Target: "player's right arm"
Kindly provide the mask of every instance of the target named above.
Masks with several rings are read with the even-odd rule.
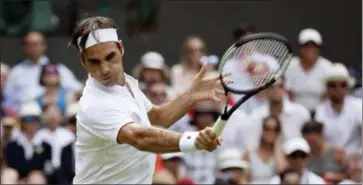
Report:
[[[117,138],[117,142],[122,145],[122,143],[131,145],[140,150],[155,153],[165,153],[178,152],[183,151],[183,141],[187,142],[188,138],[193,143],[193,147],[198,150],[204,150],[211,151],[215,150],[218,144],[217,136],[214,133],[211,128],[207,128],[199,132],[179,133],[159,128],[153,127],[146,127],[135,122],[124,125],[119,131]]]
[[[134,121],[125,110],[122,109],[111,104],[105,104],[103,105],[91,106],[80,112],[78,117],[83,125],[89,131],[98,137],[119,144],[129,144],[140,150],[155,153],[186,152],[198,150],[214,151],[219,143],[216,135],[211,128],[207,128],[199,132],[187,132],[182,134],[150,126],[143,125]]]

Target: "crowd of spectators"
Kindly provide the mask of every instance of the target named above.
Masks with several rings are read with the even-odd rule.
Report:
[[[231,117],[222,136],[223,142],[222,146],[212,153],[201,151],[187,154],[171,153],[158,155],[153,184],[160,184],[340,184],[362,184],[362,91],[360,83],[360,77],[352,75],[346,66],[331,59],[325,58],[322,52],[323,38],[319,31],[311,28],[305,28],[296,37],[299,44],[298,55],[293,58],[285,76],[270,87],[247,101]],[[10,68],[5,61],[1,61],[1,97],[2,149],[1,184],[71,184],[74,174],[74,147],[76,143],[76,116],[78,108],[78,101],[81,97],[84,83],[76,78],[71,69],[61,63],[55,62],[46,55],[46,39],[40,32],[32,31],[24,35],[23,47],[26,58]],[[203,64],[207,62],[208,68],[207,78],[220,74],[215,70],[219,62],[218,56],[207,52],[207,45],[201,36],[190,36],[181,45],[183,51],[179,63],[169,68],[163,56],[158,51],[149,51],[140,56],[140,63],[136,64],[131,74],[139,80],[140,87],[153,104],[158,105],[168,102],[189,87]],[[208,101],[199,102],[181,119],[176,122],[170,129],[178,132],[195,131],[211,126],[216,120],[225,104],[231,105],[238,97],[222,97],[223,102],[219,103]],[[233,37],[235,41],[256,32],[255,26],[245,23],[233,30]]]

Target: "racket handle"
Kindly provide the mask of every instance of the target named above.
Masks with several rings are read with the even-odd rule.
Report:
[[[222,120],[220,116],[214,125],[213,128],[213,129],[217,136],[218,137],[220,137],[223,131],[223,129],[224,129],[227,122],[227,120]]]

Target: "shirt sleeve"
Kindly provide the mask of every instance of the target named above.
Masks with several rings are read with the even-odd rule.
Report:
[[[83,85],[75,76],[70,69],[68,69],[65,65],[61,64],[62,65],[59,65],[60,76],[62,85],[65,89],[68,89],[72,91],[77,91],[81,89],[82,89]]]
[[[100,106],[96,106],[89,108],[84,112],[80,113],[80,117],[85,117],[85,121],[88,121],[84,125],[90,132],[99,137],[106,140],[117,143],[117,139],[119,130],[125,125],[129,123],[134,122],[130,115],[128,115],[126,111],[121,108],[116,108],[118,107],[108,105],[107,107],[102,105]]]

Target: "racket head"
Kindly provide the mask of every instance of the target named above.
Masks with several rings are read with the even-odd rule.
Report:
[[[257,33],[246,37],[235,43],[229,48],[227,50],[221,59],[219,66],[219,71],[221,75],[221,80],[226,91],[238,94],[245,94],[254,91],[258,91],[268,87],[284,74],[291,60],[293,53],[292,48],[288,42],[287,39],[280,35],[275,33]],[[227,74],[228,73],[232,74],[227,78],[223,78],[222,75]],[[232,79],[234,83],[228,83]]]

